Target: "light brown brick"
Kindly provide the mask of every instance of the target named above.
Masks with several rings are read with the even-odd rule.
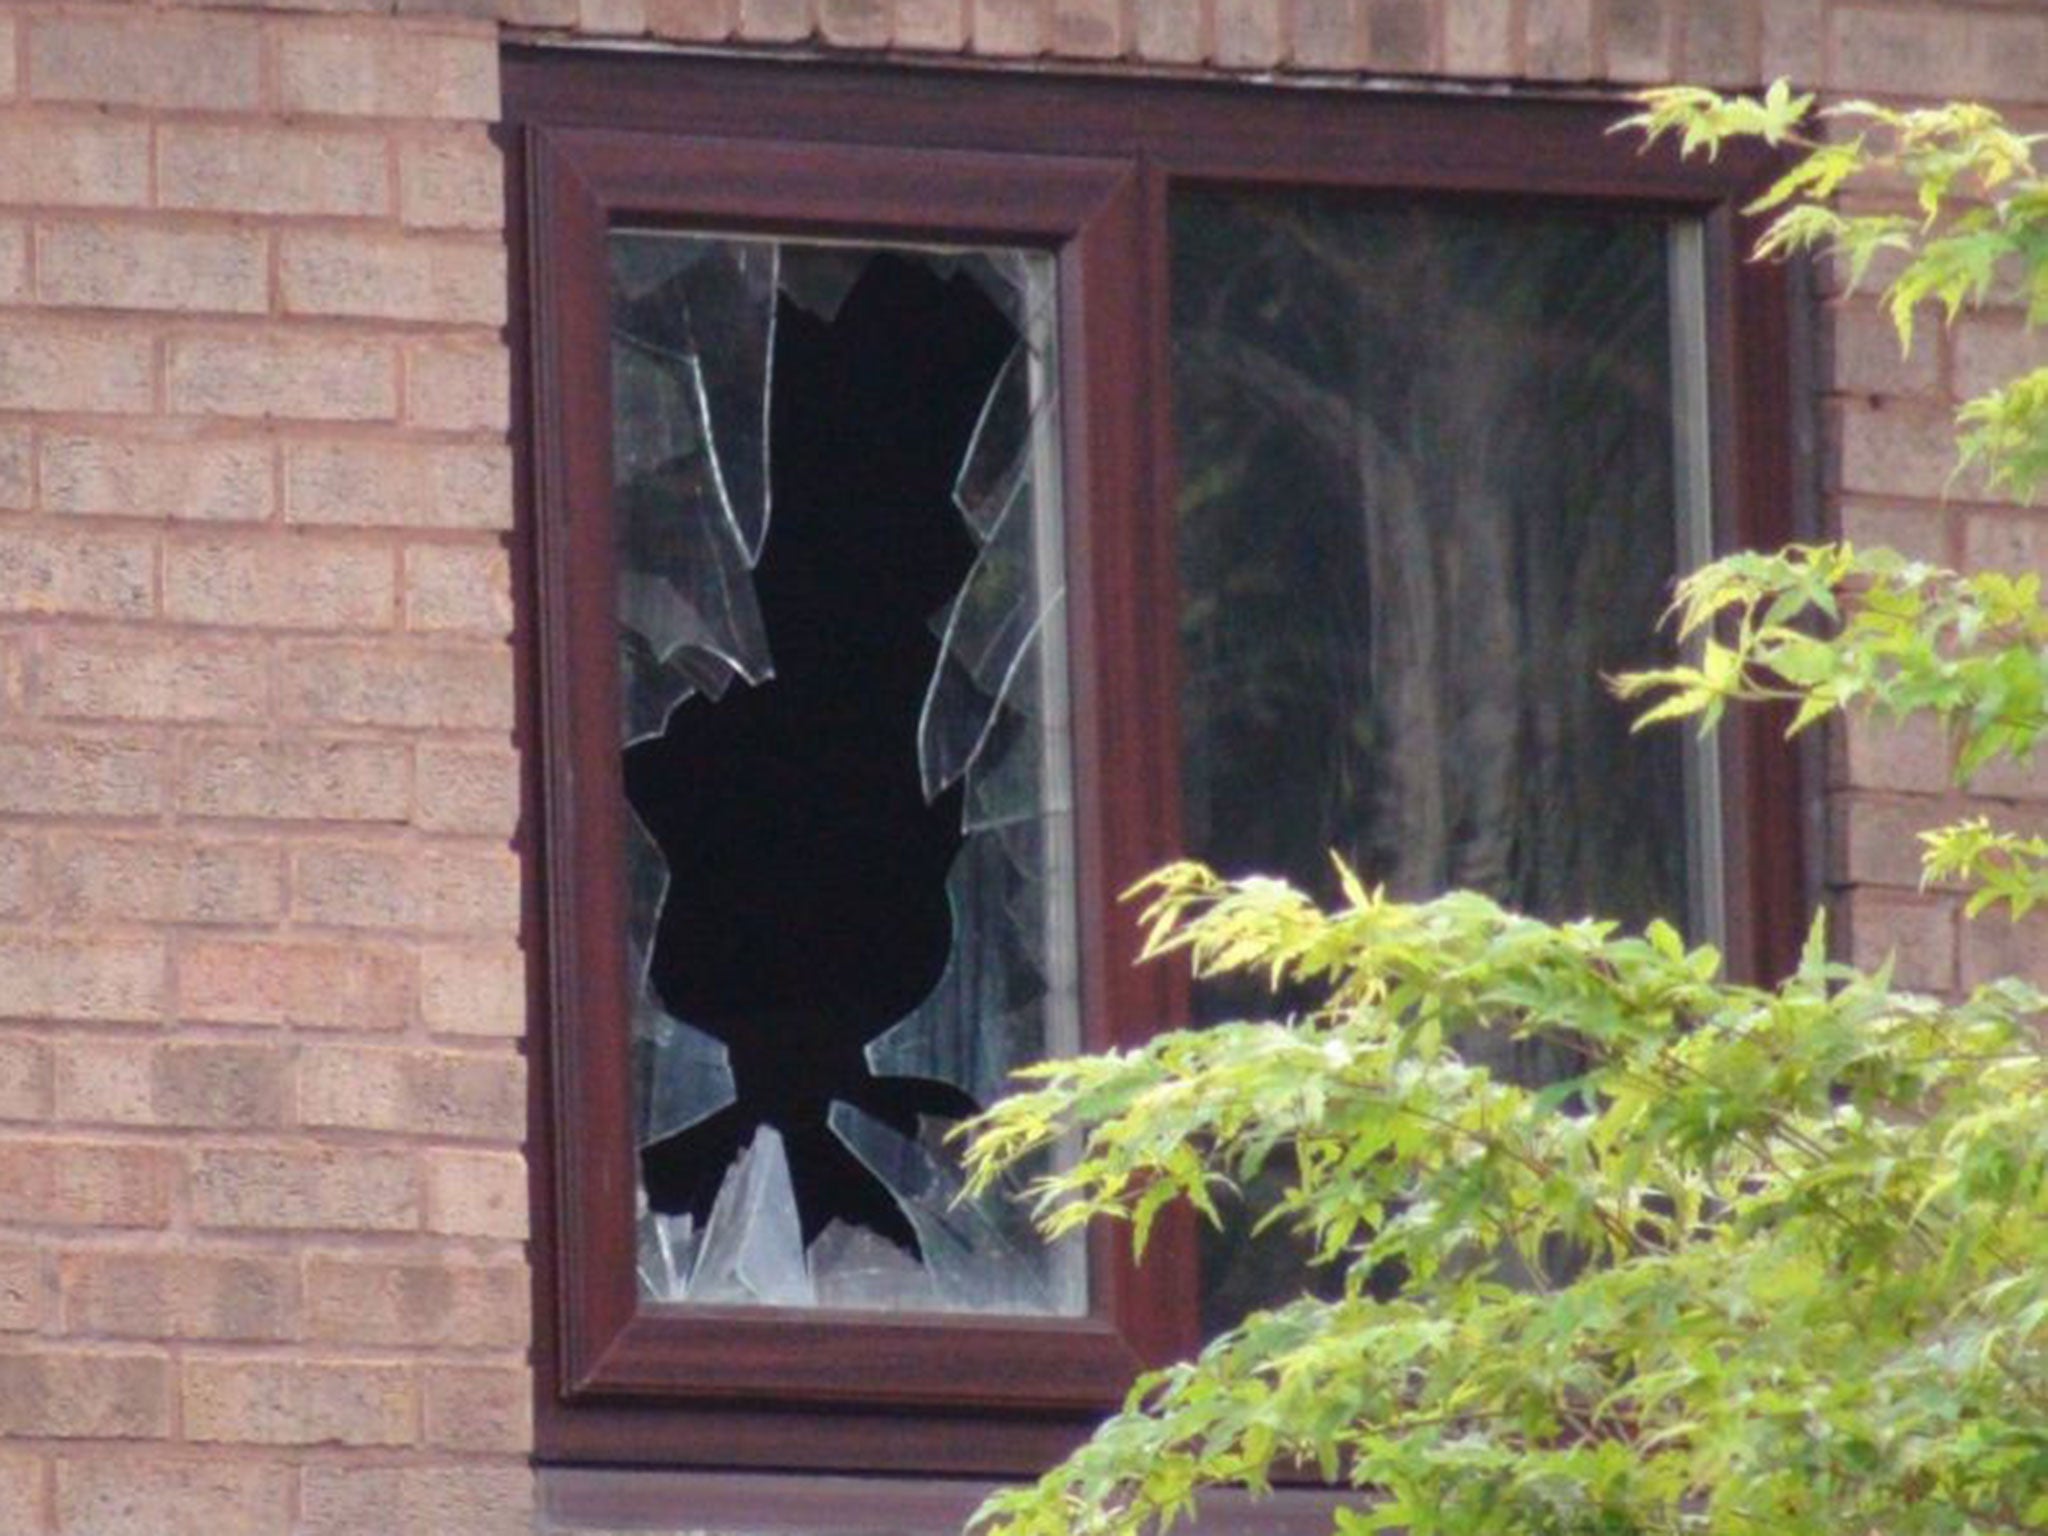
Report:
[[[209,416],[319,420],[389,420],[397,415],[396,361],[390,345],[322,335],[268,335],[173,339],[168,364],[170,406],[173,412]]]
[[[68,735],[53,739],[0,741],[0,813],[25,815],[139,817],[155,815],[162,802],[162,750],[150,739],[126,735],[104,737]]]
[[[165,952],[160,939],[137,937],[22,937],[0,935],[0,1017],[99,1021],[155,1021],[163,1015]]]
[[[511,837],[520,816],[519,757],[507,746],[472,747],[423,742],[419,748],[415,822],[427,830]]]
[[[1906,11],[1840,4],[1831,12],[1835,86],[1858,92],[1888,92],[1906,96],[2038,101],[2043,78],[2048,80],[2048,17],[2037,14],[1997,15],[1926,6]]]
[[[496,325],[506,319],[507,279],[503,246],[416,235],[398,237],[322,231],[285,233],[280,241],[279,278],[282,301],[291,314]]]
[[[32,503],[32,467],[34,436],[26,424],[0,425],[0,510],[27,510]]]
[[[40,1331],[53,1314],[52,1290],[42,1252],[30,1246],[0,1246],[0,1332],[18,1333]],[[8,1487],[5,1472],[0,1472],[0,1492]],[[0,1508],[10,1507],[0,1502]]]
[[[1217,66],[1228,69],[1260,69],[1272,67],[1282,57],[1281,8],[1278,0],[1214,0],[1214,44],[1211,57]]]
[[[227,127],[166,124],[158,132],[159,201],[168,208],[215,210],[246,214],[364,216],[386,215],[393,205],[386,143],[382,133],[250,125]]]
[[[344,1463],[309,1464],[303,1473],[302,1512],[298,1536],[358,1536],[367,1531],[433,1532],[435,1536],[529,1536],[533,1517],[533,1473],[523,1465],[471,1465],[367,1467]]]
[[[239,940],[198,938],[183,947],[178,962],[178,1006],[182,1017],[211,1022],[363,1030],[398,1030],[408,1022],[413,1013],[416,963],[402,947],[291,940]]]
[[[507,450],[498,444],[429,446],[359,443],[294,445],[286,458],[286,517],[301,523],[488,529],[508,528],[512,517],[510,463]]]
[[[412,1443],[418,1421],[417,1390],[409,1369],[397,1365],[195,1358],[186,1360],[181,1374],[186,1437],[192,1441],[288,1445],[395,1446]]]
[[[141,618],[154,612],[155,542],[145,537],[129,535],[13,533],[0,530],[0,614],[19,613],[43,616],[69,615],[111,618]]]
[[[1771,0],[1761,8],[1760,79],[1787,78],[1797,86],[1819,85],[1823,71],[1824,45],[1824,0]]]
[[[509,354],[500,344],[426,342],[406,349],[406,417],[416,425],[444,430],[506,432],[509,427]]]
[[[433,945],[420,951],[421,1015],[428,1029],[434,1033],[515,1037],[524,1033],[526,1014],[525,966],[519,951],[506,945]]]
[[[392,742],[308,737],[296,734],[289,737],[203,736],[188,744],[178,766],[173,794],[176,807],[187,815],[265,820],[403,822],[410,816],[413,794],[412,750]]]
[[[896,0],[893,28],[894,43],[900,48],[924,51],[958,52],[965,44],[967,35],[966,11],[970,0]]]
[[[1745,86],[1757,84],[1757,38],[1754,0],[1690,0],[1686,12],[1682,77],[1687,80],[1724,86]]]
[[[1876,547],[1893,548],[1912,558],[1939,565],[1952,565],[1958,557],[1951,545],[1953,517],[1945,509],[1933,507],[1903,508],[1872,502],[1848,500],[1839,509],[1841,535],[1860,549]]]
[[[267,713],[268,681],[266,655],[259,642],[196,640],[94,635],[53,636],[38,672],[37,708],[48,716],[132,720],[210,721],[254,720]]]
[[[431,1232],[451,1236],[524,1241],[529,1231],[529,1174],[524,1156],[514,1152],[431,1149],[425,1154],[428,1186],[427,1226]]]
[[[268,1045],[81,1040],[62,1042],[57,1048],[55,1078],[57,1117],[65,1123],[240,1129],[282,1125],[291,1111],[290,1063],[282,1048]]]
[[[330,30],[303,26],[290,29],[279,37],[279,89],[286,111],[349,116],[494,120],[499,112],[498,64],[495,38],[481,31],[459,36],[388,26],[358,30]]]
[[[891,22],[888,0],[816,0],[818,15],[818,29],[821,39],[830,45],[852,48],[878,48],[886,45],[891,35]]]
[[[1533,78],[1580,81],[1593,75],[1591,0],[1526,0],[1526,72]]]
[[[495,545],[413,545],[405,551],[405,598],[407,627],[420,632],[451,631],[505,637],[511,633],[512,615],[508,553]]]
[[[387,628],[394,620],[396,587],[392,552],[382,545],[308,537],[294,530],[275,535],[250,535],[171,541],[164,550],[164,609],[170,619],[200,624],[318,630]]]
[[[408,1050],[391,1047],[308,1046],[299,1063],[298,1100],[302,1121],[314,1126],[518,1141],[524,1133],[525,1076],[522,1058],[504,1053]]]
[[[35,865],[36,849],[34,842],[26,837],[0,835],[0,917],[19,917],[27,915],[39,905]]]
[[[166,1149],[132,1144],[99,1144],[71,1141],[10,1141],[0,1144],[0,1222],[80,1228],[161,1228],[168,1223],[177,1168],[177,1154]]]
[[[150,176],[149,129],[144,123],[107,121],[96,118],[64,119],[38,116],[0,121],[0,203],[24,205],[53,204],[74,207],[140,207],[148,202]]]
[[[657,37],[682,41],[719,41],[731,36],[736,24],[737,0],[643,0],[646,28]]]
[[[350,1148],[265,1149],[223,1148],[201,1151],[194,1163],[191,1194],[195,1221],[204,1229],[406,1231],[418,1229],[421,1213],[417,1174],[411,1158],[404,1153]]]
[[[0,410],[138,413],[153,409],[155,371],[151,338],[139,333],[26,319],[0,319]],[[0,162],[4,162],[5,146],[0,143]]]
[[[252,110],[260,104],[260,32],[252,23],[232,17],[100,13],[32,17],[26,40],[31,94],[36,99],[224,111]]]
[[[525,1455],[532,1450],[532,1379],[525,1369],[489,1366],[430,1366],[423,1371],[425,1438],[429,1446],[461,1452]]]
[[[51,913],[61,921],[81,924],[114,921],[250,924],[272,922],[282,912],[281,861],[277,847],[262,842],[149,838],[64,836],[51,840],[46,881]]]
[[[1444,64],[1450,74],[1468,77],[1503,78],[1515,73],[1516,40],[1513,34],[1513,9],[1497,0],[1445,0],[1444,21]]]
[[[63,1254],[59,1266],[64,1325],[67,1333],[148,1339],[211,1340],[254,1342],[292,1339],[298,1333],[300,1308],[298,1266],[293,1260],[269,1255],[100,1250]]]
[[[1828,875],[1839,883],[1913,889],[1920,885],[1922,845],[1918,833],[1962,813],[1954,799],[1857,791],[1837,796],[1830,809]]]
[[[1841,406],[1841,485],[1847,491],[1938,500],[1949,494],[1956,461],[1952,425],[1946,409],[1895,401],[1876,404],[1850,400]],[[1958,478],[1952,487],[1957,494],[1966,494],[1971,481]]]
[[[56,1469],[56,1502],[59,1536],[290,1536],[294,1473],[288,1465],[233,1460],[187,1451],[152,1452],[146,1455],[112,1455],[97,1450],[89,1456],[59,1458]]]
[[[2022,375],[2048,366],[2048,341],[2039,327],[2029,329],[2017,315],[1965,317],[1953,330],[1954,392],[1958,400],[1967,400],[2010,384]]]
[[[1606,21],[1606,57],[1608,78],[1633,83],[1666,83],[1674,78],[1675,41],[1671,0],[1607,0]]]
[[[1037,0],[961,0],[971,17],[972,53],[984,56],[1032,56],[1043,52],[1047,41],[1044,33],[1045,7]]]
[[[10,98],[16,95],[19,51],[17,18],[10,16],[0,17],[0,99]]]
[[[399,148],[400,206],[405,223],[417,228],[499,230],[504,224],[504,159],[496,147],[478,130],[407,142]]]
[[[2017,977],[2039,987],[2048,985],[2048,915],[2037,910],[2015,923],[2002,909],[1961,924],[1958,959],[1958,984],[1967,988],[2003,977]]]
[[[286,719],[325,724],[361,724],[433,729],[507,729],[512,721],[512,683],[509,650],[502,646],[461,645],[444,641],[428,647],[303,642],[287,646],[281,659],[283,712]]]
[[[247,439],[199,439],[70,432],[44,434],[39,446],[42,499],[47,510],[63,513],[213,521],[256,521],[268,517],[274,509],[272,450],[266,442]]]
[[[104,221],[45,223],[37,231],[38,293],[47,304],[90,308],[263,313],[269,307],[268,244],[265,234],[248,230],[182,229]]]
[[[1289,63],[1307,70],[1351,70],[1364,64],[1366,39],[1363,0],[1296,0],[1287,13]]]
[[[646,0],[580,0],[577,28],[579,32],[594,36],[641,36],[649,31]]]
[[[420,1261],[313,1257],[306,1266],[308,1335],[322,1342],[388,1347],[524,1349],[529,1337],[529,1276],[524,1264],[480,1265],[439,1259]]]
[[[45,1349],[0,1353],[0,1436],[109,1439],[163,1438],[170,1428],[171,1374],[167,1360],[155,1353]]]
[[[0,1037],[0,1121],[34,1121],[48,1118],[52,1103],[52,1068],[50,1046],[38,1039]]]
[[[454,844],[400,845],[386,843],[371,845],[304,844],[292,850],[292,910],[298,921],[338,927],[404,928],[446,933],[513,931],[517,923],[519,887],[517,859],[505,848]]]
[[[2013,573],[2048,574],[2048,528],[2039,512],[2014,510],[1972,513],[1964,517],[1962,563],[1966,570],[1995,570]]]
[[[30,297],[29,264],[30,230],[26,220],[0,218],[0,303],[11,303],[23,301]]]
[[[811,0],[739,0],[737,15],[737,31],[740,37],[752,41],[797,41],[810,36],[815,24]]]
[[[1842,731],[1847,782],[1855,787],[1939,795],[1950,787],[1952,758],[1947,737],[1939,722],[1928,716],[1914,716],[1898,722],[1878,721],[1860,710],[1844,719]]]
[[[1887,396],[1931,395],[1939,389],[1939,361],[1931,338],[1924,337],[1911,354],[1902,352],[1897,334],[1887,316],[1874,305],[1847,303],[1836,306],[1831,314],[1834,369],[1832,384],[1838,391]]]
[[[1430,7],[1407,0],[1368,0],[1366,15],[1369,49],[1367,60],[1377,70],[1421,74],[1435,66],[1435,42],[1432,36]]]

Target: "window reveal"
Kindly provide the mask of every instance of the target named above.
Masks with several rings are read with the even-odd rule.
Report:
[[[641,1174],[639,1283],[649,1300],[1073,1315],[1086,1304],[1078,1252],[1034,1240],[1017,1203],[1001,1194],[965,1205],[942,1130],[989,1100],[1012,1069],[1074,1042],[1066,818],[1050,258],[1016,250],[942,251],[621,232],[609,239],[625,792],[631,808],[629,964]]]

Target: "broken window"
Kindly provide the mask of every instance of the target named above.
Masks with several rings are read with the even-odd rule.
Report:
[[[1036,1240],[1013,1190],[966,1202],[946,1131],[993,1099],[1015,1067],[1077,1046],[1052,257],[1036,251],[921,248],[617,230],[610,237],[614,498],[628,866],[627,957],[640,1180],[638,1266],[642,1295],[660,1302],[1074,1315],[1088,1302],[1080,1249]]]

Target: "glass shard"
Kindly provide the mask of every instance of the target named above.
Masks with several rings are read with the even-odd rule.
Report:
[[[816,1295],[809,1278],[784,1140],[777,1131],[763,1126],[733,1164],[705,1225],[689,1280],[689,1299],[707,1303],[800,1306],[815,1305]]]

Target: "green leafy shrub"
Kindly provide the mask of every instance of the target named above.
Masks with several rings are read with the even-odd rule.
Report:
[[[1138,1245],[1169,1200],[1213,1214],[1220,1194],[1279,1167],[1286,1189],[1271,1219],[1295,1225],[1343,1279],[1342,1295],[1255,1314],[1188,1362],[1148,1376],[1087,1445],[1035,1484],[996,1495],[976,1519],[988,1536],[1135,1532],[1169,1524],[1218,1483],[1264,1488],[1279,1467],[1302,1462],[1359,1493],[1336,1517],[1339,1532],[1492,1533],[1946,1533],[2048,1530],[2048,1075],[2039,1033],[2048,996],[2010,979],[1955,1000],[1919,996],[1830,960],[1817,922],[1796,973],[1774,989],[1740,985],[1670,928],[1538,922],[1469,893],[1398,903],[1344,875],[1344,904],[1325,912],[1285,885],[1177,865],[1145,883],[1148,956],[1184,956],[1199,977],[1245,973],[1322,999],[1310,1013],[1163,1036],[1141,1050],[1049,1064],[975,1126],[969,1161],[980,1184],[1071,1137],[1080,1155],[1037,1187],[1039,1221],[1054,1233],[1102,1216],[1128,1222]],[[1650,721],[1717,718],[1730,703],[1792,700],[1800,729],[1842,708],[1935,712],[1954,734],[1962,771],[2029,751],[2048,727],[2048,626],[2035,577],[1952,574],[1887,553],[1828,546],[1724,559],[1682,584],[1677,620],[1698,645],[1691,664],[1625,680]],[[1774,213],[1764,253],[1825,252],[1861,279],[1881,255],[1896,268],[1884,294],[1905,346],[1920,312],[2013,302],[2048,318],[2048,192],[2026,141],[1978,106],[1905,113],[1858,102],[1818,118],[1780,86],[1758,100],[1684,89],[1650,93],[1632,125],[1700,152],[1745,133],[1804,150],[1761,207]],[[2048,367],[1962,408],[1962,471],[2023,499],[2048,477]],[[2048,895],[2048,844],[1972,821],[1929,834],[1929,870],[2018,915]],[[1580,1065],[1568,1080],[1536,1089],[1504,1081],[1460,1051],[1480,1031],[1561,1044]],[[1844,214],[1833,199],[1861,180],[1903,177],[1917,191],[1919,216]]]

